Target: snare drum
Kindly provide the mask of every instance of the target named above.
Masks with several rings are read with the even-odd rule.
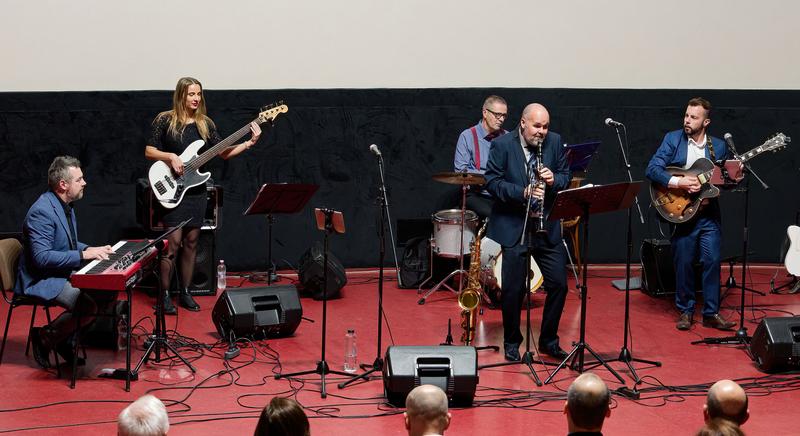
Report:
[[[461,232],[461,209],[450,209],[439,211],[432,215],[432,219],[434,230],[434,234],[432,247],[435,254],[442,257],[459,257],[459,249],[460,247],[459,236]],[[465,219],[463,238],[463,247],[461,254],[465,255],[470,253],[472,242],[474,241],[477,228],[478,220],[477,214],[470,210],[466,210],[464,215]]]

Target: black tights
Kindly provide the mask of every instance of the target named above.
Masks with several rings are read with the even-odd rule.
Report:
[[[186,288],[191,281],[194,271],[195,262],[197,253],[197,247],[200,230],[199,228],[178,229],[168,236],[168,246],[166,259],[161,264],[161,281],[162,289],[169,291],[174,269],[175,259],[180,266],[181,277],[180,278],[179,289],[182,290]]]

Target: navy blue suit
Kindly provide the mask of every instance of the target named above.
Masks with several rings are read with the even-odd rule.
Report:
[[[14,291],[18,294],[32,295],[48,300],[54,299],[62,290],[72,271],[78,269],[81,265],[80,251],[87,249],[87,244],[76,241],[77,250],[70,249],[69,228],[63,205],[53,192],[49,191],[40,196],[29,209],[23,225],[24,245],[24,256],[20,263]],[[77,235],[77,221],[73,210],[71,219]]]
[[[508,346],[520,345],[523,338],[520,329],[520,313],[526,292],[525,273],[527,266],[526,258],[527,246],[520,243],[524,224],[526,200],[523,194],[525,187],[529,185],[525,156],[521,147],[519,128],[492,141],[486,174],[486,188],[495,199],[488,225],[487,236],[500,244],[503,248],[502,283],[502,300],[504,331],[504,343]],[[545,221],[546,235],[537,234],[532,243],[533,255],[544,276],[544,286],[547,291],[539,340],[539,348],[550,350],[558,346],[558,327],[566,296],[566,254],[561,243],[561,229],[559,221]],[[549,131],[542,145],[542,164],[554,173],[554,184],[545,189],[544,210],[546,215],[550,213],[556,193],[566,188],[570,179],[569,169],[560,135]],[[528,229],[534,229],[539,219],[529,219]]]
[[[716,199],[712,199],[691,221],[676,226],[671,239],[676,277],[676,306],[681,313],[693,314],[695,309],[695,280],[693,265],[698,256],[703,268],[702,283],[704,304],[702,312],[705,317],[719,313],[720,280],[721,223],[719,205]],[[665,169],[666,166],[684,167],[687,161],[688,137],[681,129],[666,134],[660,146],[650,161],[646,170],[646,177],[653,182],[666,186],[671,176]],[[707,134],[707,139],[712,143],[715,155],[714,160],[723,160],[730,157],[725,141]],[[705,148],[705,158],[712,159],[708,145]]]

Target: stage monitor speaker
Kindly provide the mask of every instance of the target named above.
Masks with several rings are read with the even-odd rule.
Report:
[[[385,394],[388,402],[397,407],[404,407],[406,397],[414,387],[424,384],[430,384],[440,387],[446,394],[452,406],[470,406],[474,398],[478,382],[477,365],[477,349],[471,346],[391,346],[387,349],[383,371],[383,378]]]
[[[231,334],[236,337],[250,337],[254,339],[289,336],[293,334],[301,322],[302,314],[302,309],[297,289],[294,285],[275,285],[271,286],[233,289],[228,289],[221,294],[212,311],[212,320],[221,338],[228,339]]]
[[[208,296],[216,294],[216,274],[215,251],[215,231],[211,230],[201,229],[198,239],[197,248],[194,271],[191,280],[187,287],[192,295]]]
[[[641,246],[640,255],[642,270],[642,278],[641,289],[650,296],[661,296],[675,293],[675,274],[670,240],[648,239],[644,239]]]
[[[656,239],[644,239],[641,246],[640,255],[642,269],[641,284],[642,291],[651,296],[655,297],[670,296],[674,295],[676,290],[675,273],[672,248],[670,240]],[[696,262],[694,265],[696,291],[702,291],[702,265]]]
[[[766,372],[775,372],[800,368],[800,317],[773,317],[763,319],[756,329],[750,342],[750,351],[758,368]]]
[[[323,300],[323,290],[322,283],[324,279],[324,271],[323,269],[324,259],[322,243],[316,242],[302,255],[298,263],[299,267],[298,272],[298,276],[301,287],[304,294],[311,294],[314,300]],[[345,270],[341,262],[329,251],[328,256],[327,287],[327,295],[328,299],[332,299],[339,298],[341,289],[347,282]]]

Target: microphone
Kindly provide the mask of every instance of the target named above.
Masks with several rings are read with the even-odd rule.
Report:
[[[738,152],[736,150],[734,143],[732,134],[728,133],[724,133],[724,139],[729,148],[731,149],[734,154],[734,155],[738,155]]]
[[[618,127],[623,126],[623,123],[616,121],[611,118],[606,118],[604,122],[607,126],[614,127]]]
[[[373,144],[369,146],[369,150],[375,155],[380,158],[382,155],[377,145],[375,144]]]

